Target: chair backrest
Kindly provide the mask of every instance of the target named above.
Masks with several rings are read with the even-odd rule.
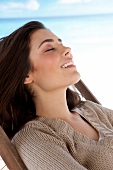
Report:
[[[0,155],[6,164],[9,170],[27,170],[27,169],[20,157],[17,151],[7,136],[3,130],[1,126],[0,127]]]
[[[74,84],[74,85],[85,99],[88,100],[92,101],[98,104],[101,104],[93,94],[81,79],[77,84]]]
[[[3,130],[1,126],[0,127],[0,154],[2,158],[6,164],[9,169],[10,170],[27,170],[27,169],[20,157],[17,151],[7,136]],[[88,100],[90,100],[96,103],[100,104],[100,103],[96,98],[91,92],[88,88],[83,82],[81,79],[77,84],[74,85],[85,99]]]

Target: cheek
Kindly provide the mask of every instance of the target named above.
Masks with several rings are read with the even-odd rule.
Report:
[[[50,56],[46,56],[43,60],[39,61],[38,60],[37,67],[35,63],[35,67],[38,71],[46,74],[50,72],[51,73],[58,69],[60,65],[60,61],[58,56],[52,55]]]
[[[49,60],[44,63],[40,62],[36,67],[36,63],[35,66],[35,70],[33,74],[34,74],[34,83],[37,84],[38,87],[47,91],[55,88],[56,86],[56,81],[58,84],[58,79],[59,75],[58,66],[50,60]]]

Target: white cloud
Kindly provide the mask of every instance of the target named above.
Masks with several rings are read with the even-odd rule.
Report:
[[[68,4],[81,3],[90,2],[95,0],[60,0],[57,2],[64,4]]]
[[[25,2],[15,2],[11,1],[13,2],[9,2],[2,4],[0,4],[0,11],[9,10],[17,9],[18,11],[18,9],[21,10],[27,10],[25,9],[32,10],[37,10],[39,8],[39,4],[37,0],[29,0]]]

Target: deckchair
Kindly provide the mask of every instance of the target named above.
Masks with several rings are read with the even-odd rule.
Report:
[[[77,88],[81,95],[87,100],[93,101],[94,102],[98,104],[101,104],[93,94],[81,79],[77,84],[74,84],[75,88]]]
[[[27,170],[27,169],[20,157],[17,151],[7,136],[1,126],[0,128],[0,155],[4,161],[7,166],[9,170]],[[86,100],[89,100],[94,102],[100,104],[100,103],[87,87],[81,79],[77,84],[74,85],[74,86]]]
[[[0,127],[0,155],[4,161],[7,166],[9,170],[27,170],[27,169],[20,157],[17,151],[7,136],[1,126]]]

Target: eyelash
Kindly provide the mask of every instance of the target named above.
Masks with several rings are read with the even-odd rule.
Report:
[[[52,51],[50,50],[55,50],[55,48],[51,48],[47,50],[44,52]]]

